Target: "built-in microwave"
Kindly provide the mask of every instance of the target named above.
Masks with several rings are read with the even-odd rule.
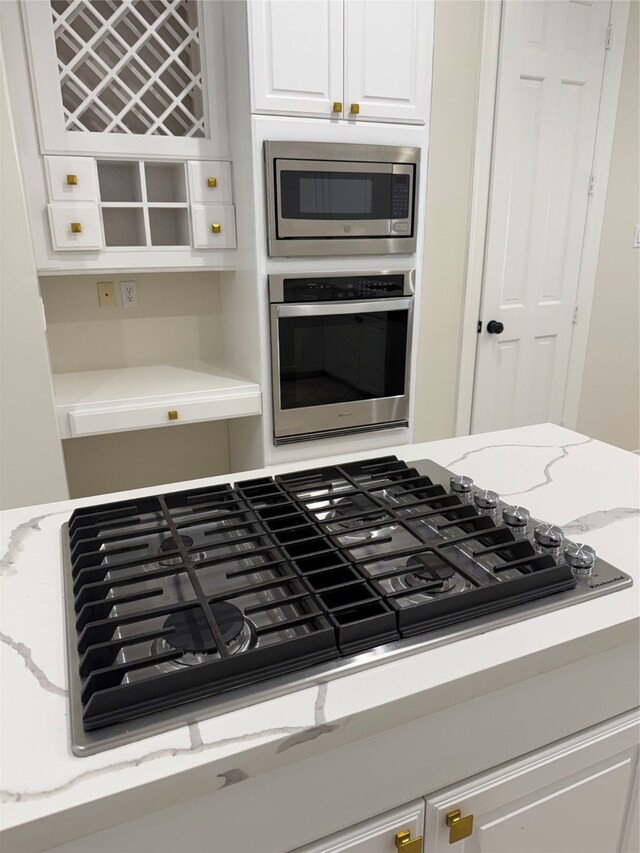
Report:
[[[264,145],[267,196],[268,250],[271,256],[355,255],[413,253],[416,247],[416,192],[420,150],[412,147],[310,142],[266,141]]]

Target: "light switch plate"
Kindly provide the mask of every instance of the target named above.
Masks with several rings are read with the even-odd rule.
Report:
[[[640,225],[636,225],[634,239],[633,247],[636,248],[640,248]]]
[[[116,307],[116,299],[115,288],[113,282],[99,282],[97,286],[99,306],[102,308],[107,307]]]

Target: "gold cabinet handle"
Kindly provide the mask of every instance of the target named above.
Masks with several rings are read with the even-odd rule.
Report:
[[[350,114],[354,115],[358,115],[360,111],[360,108],[358,103],[352,103],[350,106]]]
[[[73,186],[78,185],[78,180],[77,175],[73,174],[67,174],[66,177],[66,184],[70,186]]]
[[[207,186],[210,188],[216,188],[217,186],[217,178],[213,177],[208,177],[207,182]]]
[[[469,815],[462,817],[460,809],[456,809],[448,812],[446,816],[446,825],[450,828],[449,837],[449,843],[451,844],[468,837],[473,833],[473,815]]]
[[[422,853],[422,836],[418,836],[412,839],[410,830],[403,829],[395,834],[395,845],[398,851],[403,851],[403,853]]]
[[[343,106],[342,102],[336,101],[334,101],[332,107],[332,112],[335,113],[341,113],[343,108]]]
[[[177,420],[178,418],[178,412],[175,410],[171,410],[167,412],[168,416],[168,420]]]
[[[217,223],[215,223],[211,225],[211,227],[212,233],[216,234],[220,234],[221,232],[221,225]]]
[[[71,233],[75,233],[76,234],[82,233],[82,227],[81,223],[76,222],[72,222],[70,227],[71,231]]]

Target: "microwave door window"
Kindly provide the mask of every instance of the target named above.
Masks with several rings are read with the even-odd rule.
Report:
[[[408,311],[381,312],[327,316],[281,318],[278,323],[280,369],[280,397],[282,410],[334,404],[403,395],[405,387],[405,371]]]
[[[281,215],[283,219],[322,220],[386,220],[390,218],[392,176],[388,173],[330,172],[299,170],[283,170],[280,174]]]

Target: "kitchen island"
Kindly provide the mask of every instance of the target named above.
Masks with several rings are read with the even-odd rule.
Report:
[[[125,493],[7,511],[2,516],[0,661],[2,678],[0,767],[2,851],[13,851],[217,851],[290,849],[322,838],[624,714],[621,727],[632,726],[638,702],[639,559],[640,516],[638,456],[549,424],[383,450],[407,461],[428,458],[499,493],[502,499],[527,506],[533,517],[558,524],[568,538],[590,544],[605,559],[634,578],[634,586],[574,606],[550,612],[110,750],[79,759],[70,752],[61,545],[61,528],[75,508],[133,496]],[[263,471],[171,485],[171,491],[382,454],[381,450],[279,466]],[[152,495],[164,490],[159,486],[134,493]]]

